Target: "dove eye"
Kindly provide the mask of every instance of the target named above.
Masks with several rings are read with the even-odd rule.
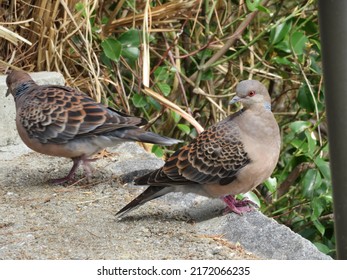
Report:
[[[248,94],[248,96],[252,97],[257,93],[254,91],[250,91]]]

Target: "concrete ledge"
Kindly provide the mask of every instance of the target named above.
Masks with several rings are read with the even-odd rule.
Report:
[[[0,217],[0,259],[253,259],[328,260],[332,258],[318,251],[314,245],[286,227],[256,211],[240,216],[235,214],[221,215],[224,204],[218,199],[211,199],[191,194],[170,194],[150,202],[135,210],[121,220],[115,218],[115,213],[144,189],[123,181],[132,181],[133,177],[161,166],[163,161],[144,151],[137,143],[124,143],[110,150],[108,156],[93,163],[95,174],[92,184],[81,183],[77,185],[67,187],[50,185],[46,183],[48,179],[64,175],[71,167],[71,162],[66,159],[50,157],[13,146],[0,147],[0,211],[7,214]]]
[[[12,96],[5,97],[7,90],[6,80],[6,76],[0,76],[0,132],[1,130],[0,139],[0,147],[2,146],[22,143],[20,139],[16,130],[15,122],[15,118],[16,114],[14,101]],[[57,72],[38,72],[36,73],[32,73],[30,74],[35,82],[37,82],[39,85],[46,84],[64,85],[65,81],[63,75]]]
[[[232,215],[228,215],[211,219],[197,224],[198,230],[203,233],[214,234],[218,234],[232,242],[241,244],[245,249],[262,258],[267,259],[296,260],[327,260],[332,258],[322,253],[309,241],[292,231],[286,226],[278,224],[276,221],[265,216],[260,211],[254,211],[239,217]]]

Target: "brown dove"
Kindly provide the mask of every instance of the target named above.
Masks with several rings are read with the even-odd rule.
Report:
[[[171,145],[182,141],[161,136],[138,127],[147,123],[144,119],[120,113],[97,102],[84,93],[70,87],[53,85],[37,85],[26,72],[13,70],[6,78],[8,89],[7,95],[12,94],[16,105],[16,124],[19,135],[25,144],[34,151],[51,156],[65,157],[73,159],[73,166],[68,175],[63,178],[52,180],[53,183],[63,183],[73,178],[76,169],[82,164],[86,175],[90,177],[91,169],[89,162],[94,160],[89,157],[107,147],[113,146],[122,141],[137,141],[165,145]]]
[[[135,185],[150,185],[145,191],[118,212],[117,216],[122,216],[129,211],[151,200],[172,192],[194,193],[209,197],[220,197],[227,205],[229,210],[239,214],[252,209],[249,200],[235,200],[234,195],[248,192],[260,184],[271,175],[278,161],[280,149],[280,133],[278,125],[271,111],[270,98],[268,91],[263,84],[255,80],[247,80],[239,83],[236,88],[236,95],[229,103],[242,102],[243,108],[225,119],[199,134],[192,142],[175,152],[166,162],[163,167],[135,180]]]

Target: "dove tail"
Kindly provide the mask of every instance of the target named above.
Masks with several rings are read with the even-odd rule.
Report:
[[[155,133],[148,131],[146,131],[140,128],[136,127],[132,128],[122,128],[115,130],[117,131],[112,132],[112,135],[126,140],[130,140],[149,143],[163,145],[171,145],[176,144],[181,142],[183,141],[163,136],[161,136]]]
[[[135,209],[149,201],[164,195],[172,191],[173,190],[169,187],[155,186],[149,186],[146,190],[133,200],[120,210],[116,213],[116,216],[120,218],[124,216],[127,213]]]

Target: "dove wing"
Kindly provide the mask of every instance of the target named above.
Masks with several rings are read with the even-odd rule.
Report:
[[[120,113],[97,102],[84,93],[68,87],[60,86],[38,86],[33,88],[31,92],[26,95],[27,98],[18,111],[19,116],[21,123],[28,133],[30,137],[39,139],[40,143],[56,143],[61,144],[66,143],[70,140],[75,138],[104,133],[125,127],[133,127],[147,123],[141,118],[133,117]]]
[[[239,128],[234,121],[243,111],[239,111],[216,125],[212,126],[207,130],[204,131],[188,145],[175,152],[167,161],[163,167],[143,177],[139,178],[135,181],[138,185],[145,184],[155,186],[197,184],[210,184],[217,183],[221,185],[226,185],[232,182],[236,177],[238,171],[248,164],[250,160],[241,141]]]

